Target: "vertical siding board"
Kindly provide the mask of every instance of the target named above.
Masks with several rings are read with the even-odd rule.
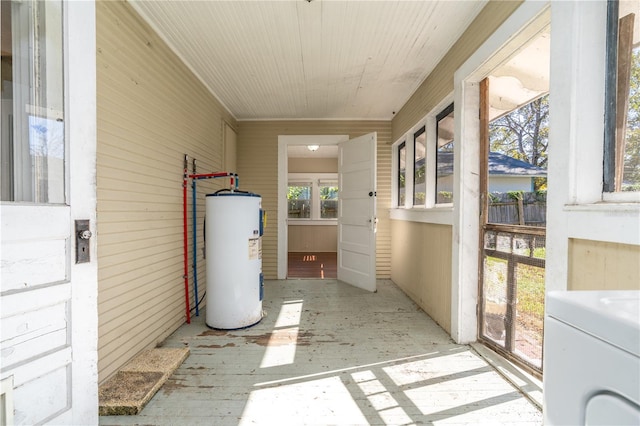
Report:
[[[390,228],[388,216],[390,205],[390,164],[391,154],[390,150],[391,122],[385,121],[243,121],[238,124],[238,170],[242,189],[258,193],[263,196],[263,208],[267,211],[269,219],[263,240],[263,271],[266,278],[273,279],[277,277],[277,227],[278,135],[334,135],[347,134],[351,138],[375,131],[378,137],[377,158],[378,175],[377,180],[377,215],[379,219],[377,238],[377,277],[382,278],[390,278]]]
[[[96,7],[97,29],[97,120],[98,134],[97,177],[98,181],[97,226],[100,242],[98,253],[99,273],[99,380],[103,381],[141,350],[153,346],[174,331],[184,320],[184,304],[182,258],[182,158],[185,153],[198,160],[199,171],[219,171],[222,163],[222,122],[226,121],[235,127],[236,121],[152,30],[140,18],[126,2],[97,2]],[[202,199],[205,193],[221,187],[222,182],[199,184],[198,195]],[[199,243],[198,254],[200,285],[205,282],[203,261]],[[198,208],[198,232],[202,234],[201,218],[204,214],[204,200]],[[190,270],[189,280],[194,281]]]

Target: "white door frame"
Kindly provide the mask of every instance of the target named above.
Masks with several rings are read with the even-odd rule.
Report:
[[[67,92],[65,96],[68,115],[68,139],[71,145],[69,152],[69,203],[71,207],[71,221],[88,218],[93,236],[90,241],[91,262],[75,265],[75,259],[71,259],[72,307],[73,374],[72,379],[72,423],[77,424],[91,424],[98,421],[96,406],[98,402],[98,373],[97,369],[98,355],[98,279],[96,215],[97,188],[96,184],[97,136],[96,106],[97,102],[96,54],[96,13],[94,1],[72,2],[66,2],[68,32],[65,44],[67,51],[65,58]],[[75,238],[71,238],[73,249],[71,256],[75,258]]]
[[[287,275],[288,243],[287,199],[288,173],[288,156],[287,152],[290,145],[336,145],[341,142],[349,140],[349,135],[278,135],[278,204],[277,224],[278,230],[277,267],[277,279],[286,279]]]
[[[549,1],[525,1],[482,45],[454,74],[455,95],[454,102],[456,106],[455,123],[456,139],[464,142],[455,144],[454,163],[454,186],[457,200],[454,204],[454,217],[452,255],[451,336],[458,343],[476,342],[478,329],[476,307],[478,298],[479,192],[479,82],[510,55],[517,46],[521,46],[530,37],[537,32],[536,26],[549,24]]]

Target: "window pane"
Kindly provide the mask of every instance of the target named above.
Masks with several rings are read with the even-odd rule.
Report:
[[[338,200],[338,187],[336,182],[321,182],[319,186],[320,198],[320,217],[324,219],[337,218]]]
[[[490,122],[489,127],[489,138],[490,148],[488,169],[489,193],[528,192],[534,192],[547,191],[547,175],[549,132],[549,95],[546,94]]]
[[[453,203],[453,186],[454,156],[453,152],[454,148],[454,118],[453,103],[437,116],[437,163],[436,167],[437,171],[436,182],[436,204],[441,203]]]
[[[425,161],[426,145],[426,138],[425,129],[424,127],[414,135],[414,190],[413,205],[425,205],[426,185],[425,173],[426,169]]]
[[[618,118],[618,122],[624,133],[621,137],[623,151],[619,156],[622,160],[622,181],[619,191],[640,191],[640,35],[638,31],[640,16],[640,1],[621,1],[619,7],[619,46],[620,46],[618,62],[619,66],[618,76],[620,77],[618,94],[628,99],[621,99],[619,104],[622,111],[618,112],[624,116]]]
[[[289,184],[287,196],[288,204],[288,218],[310,218],[310,214],[311,208],[310,204],[311,194],[311,183],[306,184]]]
[[[640,46],[633,48],[632,65],[632,74],[633,78],[629,96],[627,128],[625,140],[624,167],[622,189],[624,191],[640,191]]]
[[[608,16],[607,41],[608,45],[606,94],[605,127],[604,178],[604,192],[640,191],[640,33],[638,29],[640,16],[640,2],[623,0],[618,2],[612,1],[608,2]]]
[[[0,161],[2,166],[1,187],[1,200],[6,201],[16,201],[46,203],[64,203],[64,169],[65,155],[63,90],[62,1],[25,1],[2,1],[2,52],[1,61],[2,101],[2,129],[0,151]]]
[[[490,151],[488,157],[488,222],[515,225],[546,226],[546,205],[549,121],[549,95],[546,94],[496,119],[489,124],[489,137]]]
[[[404,206],[406,198],[406,143],[402,142],[399,146],[399,156],[398,179],[398,206]]]

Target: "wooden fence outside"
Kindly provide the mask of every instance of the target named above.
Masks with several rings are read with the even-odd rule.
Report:
[[[493,223],[536,226],[546,226],[546,192],[510,192],[508,193],[492,193],[489,195],[488,222]]]

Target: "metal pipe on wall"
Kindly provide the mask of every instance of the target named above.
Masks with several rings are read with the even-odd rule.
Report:
[[[196,198],[196,180],[192,178],[192,205],[193,221],[192,225],[193,231],[193,261],[194,293],[194,297],[196,316],[199,316],[199,304],[198,293],[197,270],[197,251],[196,227],[197,221]],[[192,171],[195,176],[196,170],[196,161],[194,158],[192,161]]]
[[[199,174],[196,173],[196,160],[192,158],[193,166],[193,174],[188,174],[188,157],[185,153],[184,158],[183,189],[183,236],[184,258],[184,275],[186,322],[191,323],[191,314],[189,294],[188,271],[188,231],[187,208],[187,191],[188,179],[192,179],[193,238],[193,248],[194,258],[193,262],[195,310],[198,317],[199,315],[198,284],[197,279],[197,235],[196,231],[197,213],[196,199],[197,199],[196,181],[202,179],[209,179],[229,177],[231,190],[237,190],[239,185],[239,178],[236,173],[224,172],[219,172]]]
[[[183,191],[183,237],[184,271],[183,277],[184,277],[185,302],[186,318],[188,325],[191,321],[190,314],[189,297],[188,274],[188,250],[187,243],[188,245],[187,230],[187,193],[188,171],[188,158],[186,153],[184,156]]]

